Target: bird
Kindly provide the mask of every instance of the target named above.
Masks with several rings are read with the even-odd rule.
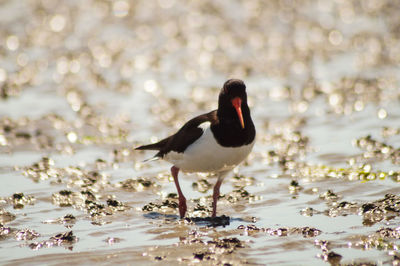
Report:
[[[241,79],[229,79],[223,85],[220,91],[218,99],[218,109],[198,116],[193,118],[187,122],[174,134],[156,143],[139,146],[134,150],[154,150],[158,151],[151,160],[163,159],[173,165],[170,170],[178,193],[179,211],[180,217],[184,219],[187,209],[186,199],[180,187],[178,177],[179,171],[186,173],[211,173],[217,175],[218,177],[213,189],[212,217],[215,218],[217,209],[217,201],[220,194],[220,187],[226,175],[246,158],[252,150],[255,142],[256,130],[252,120],[249,107],[247,102],[246,85]]]

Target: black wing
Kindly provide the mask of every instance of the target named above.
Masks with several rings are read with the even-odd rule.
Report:
[[[160,151],[154,157],[162,157],[166,154],[171,151],[175,151],[181,153],[185,151],[187,147],[193,143],[200,138],[203,133],[203,129],[198,127],[201,124],[205,122],[211,122],[211,124],[217,123],[216,109],[215,111],[198,116],[188,121],[177,133],[158,142],[153,144],[145,145],[136,148],[136,150],[156,150]]]

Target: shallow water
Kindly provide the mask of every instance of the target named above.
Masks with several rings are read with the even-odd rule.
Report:
[[[0,5],[0,89],[1,93],[0,112],[0,264],[38,264],[57,265],[66,263],[133,264],[205,264],[309,265],[369,263],[375,265],[399,263],[400,227],[400,152],[397,144],[400,140],[399,77],[400,51],[398,14],[400,5],[392,1],[268,1],[209,1],[178,3],[174,1],[33,1],[4,1]],[[169,174],[170,165],[162,161],[143,163],[153,153],[132,151],[135,146],[157,140],[174,132],[188,119],[216,107],[219,88],[230,76],[245,80],[253,118],[257,129],[257,142],[250,157],[223,182],[218,209],[219,221],[208,221],[214,177],[180,174],[181,189],[189,200],[189,219],[180,220],[173,195],[177,191]]]

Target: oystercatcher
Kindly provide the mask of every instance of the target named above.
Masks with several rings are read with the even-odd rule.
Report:
[[[256,130],[250,115],[250,111],[247,102],[246,86],[242,80],[236,79],[230,79],[225,82],[219,94],[218,109],[196,117],[190,120],[173,135],[153,144],[145,145],[136,148],[136,150],[158,150],[158,153],[152,158],[157,159],[163,159],[173,164],[171,171],[178,193],[180,218],[184,217],[187,209],[186,200],[181,190],[178,179],[178,174],[180,170],[184,172],[205,172],[218,174],[218,178],[213,191],[213,208],[212,217],[216,216],[217,201],[219,196],[221,184],[226,174],[245,159],[251,151],[255,141]]]

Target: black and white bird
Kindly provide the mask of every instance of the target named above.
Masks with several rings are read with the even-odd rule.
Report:
[[[136,148],[136,150],[159,150],[153,158],[160,158],[173,164],[171,171],[177,190],[179,199],[179,209],[180,217],[183,218],[187,210],[186,199],[181,190],[178,179],[178,174],[180,170],[184,172],[199,172],[214,173],[219,175],[213,191],[213,208],[212,217],[216,216],[217,201],[219,196],[221,183],[228,172],[245,159],[251,151],[255,142],[256,131],[250,114],[250,110],[247,103],[246,87],[243,81],[238,79],[230,79],[224,83],[219,95],[218,105],[218,109],[198,116],[190,120],[186,123],[173,135],[153,144],[145,145]]]

